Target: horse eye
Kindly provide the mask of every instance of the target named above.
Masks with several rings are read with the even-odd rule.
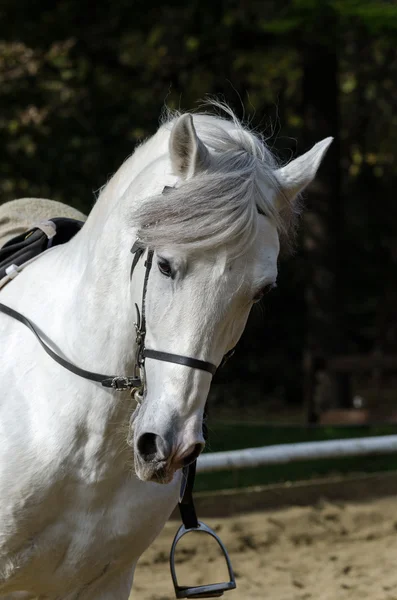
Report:
[[[167,277],[171,277],[172,273],[171,265],[170,264],[167,260],[163,259],[159,259],[158,262],[158,267],[160,271],[163,275]]]
[[[261,289],[254,297],[253,302],[256,303],[258,302],[267,294],[273,289],[277,286],[276,285],[275,283],[270,283],[272,284],[268,284]]]

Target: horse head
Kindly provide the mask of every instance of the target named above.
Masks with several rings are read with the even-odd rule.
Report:
[[[153,251],[153,261],[144,295],[145,325],[145,347],[157,353],[171,353],[219,366],[225,354],[236,345],[245,327],[252,306],[276,285],[280,237],[290,237],[297,211],[299,194],[312,180],[332,138],[325,139],[299,158],[280,168],[262,139],[241,125],[234,116],[230,121],[211,116],[185,114],[171,120],[161,128],[168,134],[168,150],[157,163],[172,185],[149,197],[135,206],[133,217],[137,227],[137,237],[142,247]],[[144,360],[145,388],[141,404],[132,421],[135,469],[139,479],[164,483],[171,481],[176,470],[194,461],[203,449],[203,414],[212,378],[208,369],[157,359],[149,353]]]

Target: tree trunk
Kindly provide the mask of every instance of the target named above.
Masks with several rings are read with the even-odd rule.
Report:
[[[303,48],[303,95],[304,141],[307,148],[327,136],[333,136],[334,140],[315,181],[308,190],[303,221],[304,248],[308,267],[308,278],[306,292],[307,322],[307,338],[304,356],[306,405],[308,422],[317,422],[317,411],[314,400],[316,384],[316,378],[326,367],[327,358],[342,351],[343,345],[342,311],[343,299],[340,289],[340,270],[344,260],[342,248],[342,229],[343,217],[341,191],[340,163],[338,81],[338,58],[335,44],[333,48],[318,44]],[[342,406],[349,402],[349,394],[345,375],[343,381],[335,381],[335,395]]]

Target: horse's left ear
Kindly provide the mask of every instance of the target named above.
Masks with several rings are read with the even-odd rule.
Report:
[[[306,153],[290,162],[285,166],[275,171],[276,176],[281,186],[284,193],[291,202],[314,178],[324,156],[333,139],[331,136],[316,144]]]
[[[169,146],[173,170],[175,175],[187,179],[195,175],[196,173],[205,169],[209,160],[209,153],[203,142],[198,137],[194,126],[192,117],[189,113],[179,117],[175,122],[172,129],[170,139]]]

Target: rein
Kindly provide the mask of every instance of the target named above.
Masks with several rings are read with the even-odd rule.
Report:
[[[0,312],[5,314],[18,321],[30,329],[37,339],[47,354],[56,362],[69,371],[83,378],[100,383],[103,387],[112,388],[117,391],[139,387],[141,383],[140,379],[135,377],[129,377],[111,376],[88,371],[81,368],[61,357],[46,344],[40,335],[35,326],[28,318],[11,308],[1,303],[0,304]]]
[[[137,391],[142,393],[144,385],[144,379],[143,370],[145,358],[149,358],[161,361],[169,362],[209,372],[213,376],[217,370],[216,364],[190,357],[145,348],[146,320],[145,302],[149,276],[152,265],[154,251],[149,249],[145,265],[146,269],[142,297],[142,319],[138,308],[136,304],[137,321],[134,325],[136,330],[137,355],[134,376],[107,375],[93,372],[81,368],[60,356],[47,345],[42,338],[34,324],[25,316],[0,302],[0,311],[28,327],[36,337],[47,354],[56,362],[69,371],[83,378],[99,383],[106,388],[111,388],[116,391],[131,390],[132,395]],[[146,250],[135,243],[131,249],[134,256],[130,273],[130,279],[140,258]],[[234,351],[234,349],[224,356],[221,367]],[[136,375],[138,368],[141,372],[141,376]]]
[[[132,394],[136,391],[143,391],[144,377],[135,375],[131,376],[108,375],[92,372],[81,368],[60,356],[46,344],[34,324],[26,317],[12,308],[0,303],[0,311],[23,324],[31,330],[47,354],[56,362],[69,371],[83,378],[99,383],[106,388],[111,388],[116,391],[131,390]],[[143,374],[144,359],[149,358],[169,362],[206,371],[213,376],[218,368],[212,363],[198,359],[170,353],[145,348],[144,344],[146,331],[145,303],[148,281],[153,259],[153,251],[149,250],[145,265],[146,269],[142,297],[142,319],[136,304],[137,321],[134,325],[136,330],[137,354],[135,373],[139,369]],[[145,250],[141,248],[137,248],[135,243],[131,251],[135,254],[130,273],[130,277],[132,277],[135,267]]]

